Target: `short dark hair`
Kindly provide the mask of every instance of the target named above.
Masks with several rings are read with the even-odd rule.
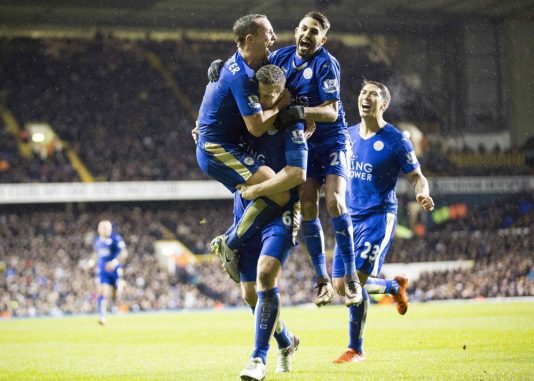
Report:
[[[258,32],[259,26],[256,20],[262,18],[267,18],[267,16],[260,14],[248,14],[250,15],[243,16],[236,20],[234,23],[232,31],[233,31],[235,41],[238,47],[244,46],[245,39],[248,34],[256,35]]]
[[[325,15],[320,12],[316,11],[311,11],[304,16],[304,18],[309,17],[315,20],[320,23],[321,28],[325,30],[327,32],[330,28],[330,23],[328,19]]]
[[[389,90],[387,86],[382,83],[375,81],[368,80],[364,80],[362,84],[362,88],[367,85],[370,84],[374,85],[379,88],[380,95],[381,95],[384,100],[386,100],[387,104],[389,105],[391,101],[391,95]]]
[[[256,80],[261,83],[268,85],[285,86],[286,78],[284,71],[279,67],[273,64],[269,64],[261,67],[256,73]]]

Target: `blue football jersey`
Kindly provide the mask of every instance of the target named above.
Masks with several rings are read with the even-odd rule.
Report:
[[[327,101],[334,100],[338,102],[338,119],[334,122],[317,122],[315,132],[309,140],[310,144],[324,141],[325,138],[332,137],[345,132],[347,127],[345,119],[345,114],[340,96],[340,67],[338,61],[323,47],[318,50],[309,61],[304,61],[296,56],[296,46],[288,46],[272,52],[269,57],[269,62],[278,66],[284,70],[287,79],[286,86],[290,91],[297,104],[304,106],[315,107]]]
[[[101,237],[97,237],[94,243],[94,250],[97,255],[97,268],[100,273],[105,272],[105,267],[106,263],[115,259],[126,246],[121,236],[116,234],[112,234],[108,239],[102,239]]]
[[[349,212],[352,216],[365,216],[378,213],[397,213],[397,202],[395,187],[401,171],[405,173],[413,172],[419,165],[412,144],[399,130],[389,123],[382,128],[374,135],[367,139],[362,139],[360,135],[360,123],[349,128],[352,145],[352,151],[350,155],[350,161],[349,180],[346,199]]]
[[[280,171],[287,165],[306,169],[308,150],[306,140],[304,136],[304,124],[299,122],[293,128],[289,128],[282,132],[278,131],[273,128],[260,137],[253,137],[248,134],[248,146],[250,146],[251,154],[261,163],[268,166],[276,172]],[[241,217],[244,210],[248,204],[248,200],[244,200],[240,197],[234,198],[234,221],[237,222]],[[292,202],[298,201],[298,197],[294,191],[292,197]]]
[[[258,96],[258,86],[255,80],[255,71],[248,66],[238,52],[228,59],[221,71],[220,79],[216,82],[211,82],[207,85],[198,116],[199,136],[199,143],[207,142],[235,144],[239,143],[246,129],[243,117],[253,115],[262,110]]]

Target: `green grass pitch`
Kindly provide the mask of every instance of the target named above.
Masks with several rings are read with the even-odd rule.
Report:
[[[282,316],[288,327],[301,338],[301,345],[293,359],[293,371],[289,374],[274,374],[277,350],[275,342],[269,354],[267,380],[486,380],[534,380],[534,302],[493,302],[412,304],[406,316],[399,316],[393,306],[372,305],[368,315],[365,345],[367,360],[363,363],[335,365],[331,362],[344,350],[347,343],[347,309],[341,306],[317,308],[313,307],[283,308]],[[246,364],[253,345],[253,319],[248,309],[218,311],[147,314],[131,314],[109,317],[107,327],[98,327],[95,316],[9,320],[0,322],[0,380],[239,380],[238,374]]]

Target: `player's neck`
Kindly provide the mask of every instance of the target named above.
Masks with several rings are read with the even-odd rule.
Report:
[[[260,68],[265,59],[266,58],[262,56],[260,57],[251,50],[245,47],[243,48],[239,48],[238,51],[241,56],[245,62],[251,69],[256,70]]]
[[[368,118],[362,118],[361,122],[361,126],[360,133],[363,137],[368,136],[374,135],[375,134],[382,128],[387,124],[382,118],[376,118],[370,117]]]

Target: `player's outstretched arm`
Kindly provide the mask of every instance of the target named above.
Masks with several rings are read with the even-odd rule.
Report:
[[[432,211],[434,208],[434,202],[432,198],[429,194],[429,187],[428,182],[426,178],[419,167],[413,171],[407,174],[408,179],[414,188],[416,196],[416,201],[422,206],[425,211]]]
[[[241,193],[242,197],[248,200],[253,200],[259,197],[271,195],[289,190],[305,182],[306,178],[306,171],[304,168],[292,166],[286,166],[273,177],[261,183],[253,185],[238,185],[239,192]]]

